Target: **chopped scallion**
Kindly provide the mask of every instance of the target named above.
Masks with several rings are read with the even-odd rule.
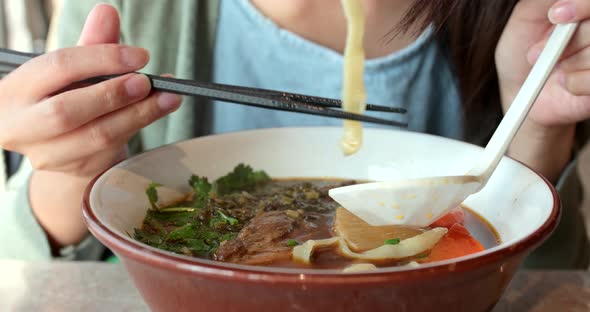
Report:
[[[419,254],[414,257],[416,259],[427,258],[425,257],[429,256],[429,253],[428,252],[424,252],[426,253]]]
[[[230,217],[226,215],[222,212],[218,210],[217,211],[218,215],[225,221],[231,225],[234,225],[238,224],[239,221],[235,218]]]
[[[163,208],[159,211],[163,213],[168,212],[193,212],[197,210],[197,208],[185,207],[171,207],[167,208]]]
[[[398,238],[395,238],[391,239],[385,240],[384,244],[387,245],[394,245],[399,244],[401,240]]]

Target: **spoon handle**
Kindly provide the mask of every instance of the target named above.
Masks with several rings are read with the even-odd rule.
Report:
[[[508,147],[544,86],[552,71],[576,30],[579,23],[570,23],[556,26],[546,45],[538,59],[518,93],[486,147],[483,153],[481,161],[468,173],[470,175],[479,176],[481,180],[481,187],[485,186],[488,180],[506,151]]]

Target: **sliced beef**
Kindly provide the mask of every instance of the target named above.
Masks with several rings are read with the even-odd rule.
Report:
[[[291,259],[292,255],[292,249],[288,247],[283,247],[275,246],[278,247],[268,251],[252,254],[248,254],[240,258],[240,261],[236,263],[239,263],[249,265],[259,265],[270,264],[279,261],[285,261]]]
[[[250,221],[248,225],[241,230],[237,238],[241,239],[248,249],[253,251],[260,250],[264,250],[268,244],[274,242],[279,239],[292,232],[294,228],[296,221],[295,219],[290,217],[283,211],[269,211],[261,214]]]
[[[233,239],[228,241],[223,242],[216,252],[214,256],[216,260],[223,261],[227,261],[234,258],[240,258],[247,253],[247,249],[244,245],[241,240],[237,239]]]
[[[301,224],[295,219],[290,217],[283,211],[272,211],[262,213],[254,218],[241,230],[236,238],[225,243],[219,247],[215,254],[215,259],[221,261],[236,263],[253,264],[259,264],[270,263],[282,259],[288,259],[291,255],[291,248],[286,245],[285,241],[296,229]]]

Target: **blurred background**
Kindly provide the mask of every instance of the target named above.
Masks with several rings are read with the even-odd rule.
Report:
[[[62,0],[0,0],[0,47],[26,52],[32,52],[41,53],[55,45],[53,40],[54,36],[54,27],[53,18],[56,17],[61,5]],[[7,172],[9,176],[16,171],[21,160],[21,156],[15,153],[0,150],[5,156],[5,167],[0,164],[0,168],[5,168]]]
[[[48,44],[47,39],[53,31],[52,24],[52,18],[58,11],[62,1],[60,0],[0,0],[0,45],[13,49],[33,52],[41,52],[45,50]]]

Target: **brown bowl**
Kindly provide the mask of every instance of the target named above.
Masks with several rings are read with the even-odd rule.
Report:
[[[480,148],[459,142],[421,134],[382,130],[366,130],[364,149],[352,158],[343,158],[335,146],[341,130],[336,128],[287,128],[245,132],[200,138],[163,147],[140,155],[118,164],[93,181],[85,194],[83,205],[84,217],[91,232],[117,255],[126,268],[146,302],[155,311],[474,311],[489,311],[494,307],[524,258],[553,233],[559,218],[559,201],[554,188],[542,177],[518,163],[507,158],[503,160],[486,188],[466,201],[467,205],[494,225],[502,240],[499,245],[479,253],[451,260],[421,265],[417,268],[401,267],[384,268],[373,272],[345,274],[334,270],[304,270],[236,265],[182,256],[159,250],[133,240],[127,234],[140,225],[149,204],[145,198],[144,189],[150,181],[157,181],[170,187],[164,196],[174,197],[186,190],[182,184],[192,172],[214,178],[226,172],[240,161],[265,170],[275,177],[317,177],[325,176],[362,179],[405,178],[466,172],[481,152]],[[432,150],[439,150],[438,159],[429,159]],[[401,150],[386,146],[405,146]]]

